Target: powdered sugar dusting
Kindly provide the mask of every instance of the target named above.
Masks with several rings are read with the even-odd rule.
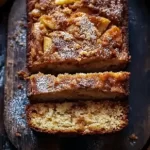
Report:
[[[53,44],[54,43],[56,48],[58,52],[61,57],[61,58],[68,59],[73,57],[77,55],[76,52],[76,48],[77,50],[79,45],[74,41],[73,41],[74,39],[72,35],[66,32],[58,31],[59,32],[53,32],[52,35]]]
[[[14,98],[11,100],[6,102],[5,104],[5,108],[4,112],[5,116],[5,125],[7,133],[9,130],[9,138],[12,139],[13,139],[14,135],[14,133],[18,133],[22,136],[18,139],[20,139],[20,143],[22,141],[24,141],[24,143],[28,143],[30,145],[31,143],[31,147],[33,147],[35,142],[35,137],[34,137],[32,132],[28,127],[27,123],[26,122],[26,117],[23,117],[24,114],[25,116],[25,110],[26,106],[29,102],[26,96],[26,89],[22,89],[24,90],[20,90],[16,91]],[[20,148],[20,145],[18,141],[13,141],[16,147],[19,148]],[[28,136],[28,138],[25,137]]]
[[[48,92],[49,87],[52,82],[52,80],[48,80],[50,79],[46,76],[41,76],[39,79],[38,77],[36,82],[37,90],[40,92]]]
[[[83,15],[82,16],[75,19],[78,23],[79,21],[80,29],[80,34],[85,36],[82,36],[87,40],[95,40],[97,38],[96,33],[96,29],[93,23],[91,22],[90,21],[86,15],[85,14]]]

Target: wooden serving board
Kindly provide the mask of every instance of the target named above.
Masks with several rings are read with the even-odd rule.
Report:
[[[101,150],[139,150],[143,148],[149,138],[150,134],[150,66],[150,32],[149,28],[150,24],[150,14],[149,9],[147,4],[144,3],[147,1],[137,0],[129,0],[129,30],[130,48],[130,52],[132,56],[132,60],[129,66],[129,71],[131,71],[130,92],[129,102],[130,106],[129,123],[128,127],[122,131],[114,134],[104,135],[100,135],[67,137],[63,137],[51,135],[47,135],[39,133],[34,132],[28,128],[26,123],[25,112],[25,107],[28,102],[26,91],[26,85],[25,81],[18,79],[17,72],[26,68],[26,29],[23,24],[26,24],[26,5],[25,0],[16,0],[14,4],[10,13],[8,25],[8,36],[6,68],[5,91],[5,106],[4,115],[5,127],[9,138],[16,148],[23,150],[50,150]],[[134,141],[129,140],[129,136],[134,133],[138,136],[138,140],[133,142]],[[23,89],[18,89],[18,85],[23,85]]]

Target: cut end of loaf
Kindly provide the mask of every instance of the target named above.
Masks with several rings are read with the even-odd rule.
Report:
[[[59,133],[80,134],[101,134],[114,132],[119,131],[125,127],[127,126],[128,122],[127,116],[128,112],[128,105],[123,102],[115,101],[108,101],[104,100],[106,101],[95,102],[91,102],[89,101],[85,103],[77,103],[71,102],[59,103],[55,104],[53,103],[43,104],[45,103],[30,105],[28,106],[26,112],[27,110],[27,119],[29,126],[33,129],[37,131],[43,132],[51,134]]]

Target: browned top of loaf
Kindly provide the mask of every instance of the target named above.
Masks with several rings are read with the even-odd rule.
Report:
[[[74,10],[80,8],[88,8],[95,13],[106,17],[112,20],[114,20],[118,22],[123,22],[121,21],[125,18],[122,18],[124,11],[126,8],[124,7],[127,7],[127,0],[73,0],[75,1],[71,0],[72,2],[73,3],[63,5],[64,7],[68,7]],[[59,1],[57,0],[28,0],[28,9],[30,13],[33,9],[37,8],[45,13],[50,13],[56,9],[59,5],[58,6],[55,2]]]
[[[46,63],[59,63],[63,62],[74,63],[84,63],[89,62],[96,58],[103,60],[106,60],[116,58],[123,61],[128,61],[128,55],[126,35],[127,33],[126,27],[127,27],[126,9],[126,5],[125,0],[78,0],[72,3],[63,5],[57,5],[54,0],[39,0],[41,1],[33,0],[29,0],[28,3],[28,15],[29,23],[28,42],[29,60],[28,58],[29,67]]]
[[[110,72],[106,72],[104,73],[87,73],[89,74],[80,73],[72,75],[70,74],[59,74],[57,77],[53,75],[45,75],[41,73],[36,74],[29,77],[29,90],[30,94],[29,95],[39,94],[46,93],[53,93],[61,91],[69,90],[84,89],[98,89],[104,92],[109,92],[107,91],[113,92],[117,92],[122,93],[126,95],[128,95],[129,77],[130,73],[126,72],[120,72],[116,73]]]

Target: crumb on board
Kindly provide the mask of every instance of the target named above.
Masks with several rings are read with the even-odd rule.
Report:
[[[26,71],[21,70],[17,72],[19,78],[25,80],[27,79],[29,75]]]
[[[16,132],[15,135],[17,137],[21,137],[21,134],[18,132]]]
[[[10,43],[10,47],[13,47],[13,45],[14,44]]]
[[[22,84],[18,84],[17,88],[18,86],[18,89],[23,89],[23,85]]]
[[[21,46],[25,46],[26,44],[22,42],[20,42],[19,45]]]
[[[22,114],[21,117],[24,118],[26,117],[26,114]]]
[[[130,135],[129,138],[131,140],[138,140],[138,138],[134,133]]]

